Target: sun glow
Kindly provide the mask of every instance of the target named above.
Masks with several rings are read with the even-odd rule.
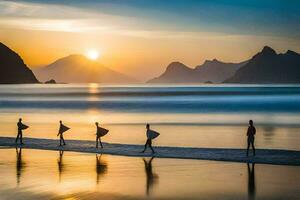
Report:
[[[86,55],[87,57],[88,58],[92,60],[94,60],[98,59],[100,55],[99,53],[100,52],[94,49],[90,49],[92,50],[87,51]]]

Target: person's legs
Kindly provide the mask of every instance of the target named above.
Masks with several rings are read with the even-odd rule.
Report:
[[[20,135],[20,140],[21,144],[24,144],[22,138],[22,132]]]
[[[152,152],[153,155],[155,152],[153,148],[152,147],[152,140],[149,140],[149,146]]]
[[[60,134],[60,145],[61,147],[63,142],[63,145],[66,145],[65,141],[62,134],[61,136]]]
[[[63,135],[60,137],[62,137],[63,145],[66,145],[65,141],[63,137]]]
[[[60,134],[60,145],[58,146],[62,146],[61,141],[62,143],[62,138]]]
[[[251,143],[253,151],[253,155],[255,156],[255,152],[254,139]]]
[[[99,138],[99,140],[101,148],[103,148],[102,141],[101,143],[101,138]]]
[[[248,156],[250,144],[250,142],[248,138],[247,145],[247,156]]]
[[[16,144],[19,138],[20,134],[18,132],[15,142]]]
[[[96,148],[98,148],[98,137],[96,137]]]
[[[149,142],[149,140],[148,138],[144,146],[144,150],[141,152],[144,153],[146,149]]]

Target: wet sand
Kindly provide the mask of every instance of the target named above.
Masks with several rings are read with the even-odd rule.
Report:
[[[251,155],[251,151],[247,158],[245,149],[235,149],[213,148],[196,148],[174,147],[156,147],[155,149],[156,153],[153,155],[149,152],[144,154],[140,152],[143,150],[143,145],[115,144],[107,143],[103,143],[104,148],[95,149],[95,141],[70,140],[66,141],[67,145],[60,147],[59,140],[30,138],[24,138],[25,145],[22,145],[23,148],[49,150],[61,151],[59,150],[69,151],[91,153],[99,153],[117,155],[139,157],[148,156],[146,157],[154,156],[158,158],[169,158],[192,159],[210,160],[223,161],[251,163],[273,164],[280,165],[300,165],[300,151],[299,151],[268,149],[257,149],[255,157]],[[0,137],[0,146],[15,147],[15,138],[9,137]]]
[[[125,200],[134,199],[186,199],[193,200],[200,199],[211,200],[215,199],[236,200],[254,199],[261,200],[265,199],[272,200],[284,199],[289,200],[299,199],[300,195],[299,188],[300,168],[296,166],[289,166],[237,163],[194,160],[147,158],[130,157],[68,152],[60,152],[41,150],[19,149],[0,149],[0,173],[1,177],[0,186],[0,200],[15,199],[29,199],[33,200],[40,199],[120,199]]]

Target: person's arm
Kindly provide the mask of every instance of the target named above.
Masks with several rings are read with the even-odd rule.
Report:
[[[253,127],[253,135],[257,134],[256,133],[256,129],[257,128]]]
[[[57,136],[61,135],[60,134],[61,127],[60,126]]]
[[[99,127],[97,127],[96,134],[98,136],[100,136],[100,132]]]
[[[245,135],[249,136],[250,128],[251,127],[248,127],[247,132],[247,134]]]

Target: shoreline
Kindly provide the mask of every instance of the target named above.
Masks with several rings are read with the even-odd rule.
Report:
[[[33,149],[59,151],[70,151],[84,153],[98,153],[122,156],[137,157],[152,157],[161,158],[184,159],[209,160],[220,161],[246,163],[271,164],[272,165],[285,165],[300,166],[300,151],[273,149],[257,149],[255,158],[252,155],[252,151],[249,152],[250,157],[246,157],[246,149],[208,148],[172,147],[166,147],[162,146],[154,147],[156,154],[151,154],[149,149],[144,153],[140,153],[142,150],[144,145],[123,144],[111,143],[103,143],[104,148],[95,149],[95,141],[75,140],[66,140],[67,145],[60,147],[59,145],[59,140],[51,139],[29,138],[23,138],[25,145],[15,145],[15,138],[11,137],[0,137],[0,146],[11,148],[21,147],[25,149]]]

